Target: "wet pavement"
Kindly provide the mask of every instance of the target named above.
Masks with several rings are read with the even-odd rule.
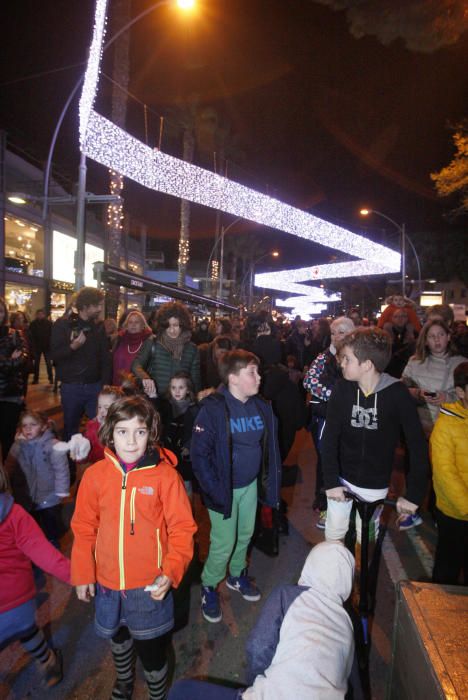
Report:
[[[40,573],[38,577],[38,619],[53,645],[62,649],[64,661],[64,681],[54,689],[42,690],[37,670],[17,642],[0,652],[0,699],[5,700],[31,698],[35,700],[76,699],[100,700],[109,697],[114,680],[114,672],[108,643],[94,634],[92,606],[79,602],[70,587]],[[177,626],[172,638],[172,664],[174,679],[183,677],[217,679],[233,686],[242,684],[245,666],[244,644],[263,602],[249,603],[224,585],[220,586],[224,620],[218,624],[211,624],[203,620],[199,607],[200,593],[199,576],[201,565],[195,560],[176,600]],[[376,611],[372,632],[373,643],[370,658],[370,675],[373,699],[383,700],[391,656],[391,639],[395,599],[394,584],[398,579],[428,580],[435,540],[434,529],[428,520],[414,532],[400,533],[394,527],[394,513],[388,512],[389,528],[385,538],[378,582]],[[300,465],[296,484],[283,489],[283,497],[288,504],[289,536],[280,536],[280,554],[271,559],[256,549],[252,550],[250,570],[265,597],[279,583],[295,583],[311,546],[323,539],[323,532],[314,527],[319,515],[312,510],[315,454],[308,432],[300,431],[287,463]],[[194,513],[200,525],[197,547],[201,558],[205,556],[208,540],[208,520],[198,502]],[[148,697],[140,668],[134,698],[138,700]],[[71,538],[69,534],[61,542],[63,551],[70,552]],[[355,679],[354,699],[362,697],[359,682]],[[64,507],[69,517],[73,507],[72,498]]]

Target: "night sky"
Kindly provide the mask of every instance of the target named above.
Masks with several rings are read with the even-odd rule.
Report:
[[[131,31],[130,94],[127,128],[152,146],[158,143],[159,115],[166,117],[161,149],[181,156],[180,117],[190,100],[198,105],[196,163],[213,170],[213,151],[220,152],[210,126],[214,121],[225,134],[228,176],[354,230],[364,231],[356,211],[365,203],[408,225],[408,230],[441,236],[450,224],[444,215],[456,202],[437,200],[429,174],[449,162],[454,152],[448,125],[467,115],[468,99],[466,73],[468,50],[467,15],[459,14],[464,3],[451,0],[404,0],[377,0],[361,3],[343,0],[205,0],[191,19],[177,17],[175,10],[164,7],[154,11]],[[2,5],[2,61],[0,76],[0,127],[7,131],[12,142],[33,151],[40,160],[45,160],[54,126],[62,107],[82,69],[78,64],[85,60],[91,36],[94,3],[90,0],[22,0]],[[175,253],[179,222],[177,201],[128,183],[125,193],[127,211],[150,224],[151,235],[157,240],[173,240]],[[325,260],[330,252],[247,223],[231,231],[253,231],[282,248],[282,260],[291,267]],[[66,119],[56,150],[55,164],[75,180],[78,162],[77,133],[77,104],[75,100]],[[192,232],[194,256],[214,235],[215,213],[200,207],[193,207]],[[103,194],[107,183],[104,168],[90,163],[88,189]],[[102,77],[99,108],[108,115],[110,80]],[[379,241],[383,222],[374,219],[367,233]],[[133,0],[133,17],[151,4],[148,0]],[[104,74],[112,76],[111,53],[104,60]],[[141,103],[147,104],[147,133]],[[410,5],[416,12],[404,15]],[[58,72],[36,75],[66,67]]]

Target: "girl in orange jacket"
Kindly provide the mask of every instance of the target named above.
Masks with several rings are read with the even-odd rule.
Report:
[[[75,538],[72,551],[72,580],[80,600],[95,599],[95,627],[97,635],[110,639],[117,677],[112,696],[116,700],[132,696],[134,680],[134,650],[141,660],[151,700],[163,700],[166,696],[167,670],[165,637],[174,624],[171,588],[178,586],[193,555],[193,536],[196,528],[183,483],[175,468],[176,460],[171,452],[154,448],[159,433],[159,417],[147,400],[140,396],[121,398],[112,405],[99,432],[99,440],[105,447],[104,458],[89,468],[85,473],[79,489],[72,527]]]

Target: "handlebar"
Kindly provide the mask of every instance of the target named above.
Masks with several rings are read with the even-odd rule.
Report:
[[[374,505],[384,505],[396,508],[397,499],[392,499],[386,498],[377,500],[372,502],[366,501],[356,494],[348,490],[345,490],[344,493],[346,500],[352,500],[358,503],[363,503],[361,504],[370,503]]]

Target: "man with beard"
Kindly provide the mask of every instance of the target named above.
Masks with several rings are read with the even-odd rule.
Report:
[[[51,340],[51,356],[56,366],[57,377],[61,384],[61,396],[64,418],[64,440],[68,441],[72,435],[78,432],[81,418],[85,412],[89,419],[96,417],[97,398],[102,386],[111,382],[112,364],[108,342],[102,321],[98,323],[98,318],[102,311],[104,296],[103,291],[90,287],[83,287],[76,295],[73,306],[77,312],[58,319],[53,326]]]

